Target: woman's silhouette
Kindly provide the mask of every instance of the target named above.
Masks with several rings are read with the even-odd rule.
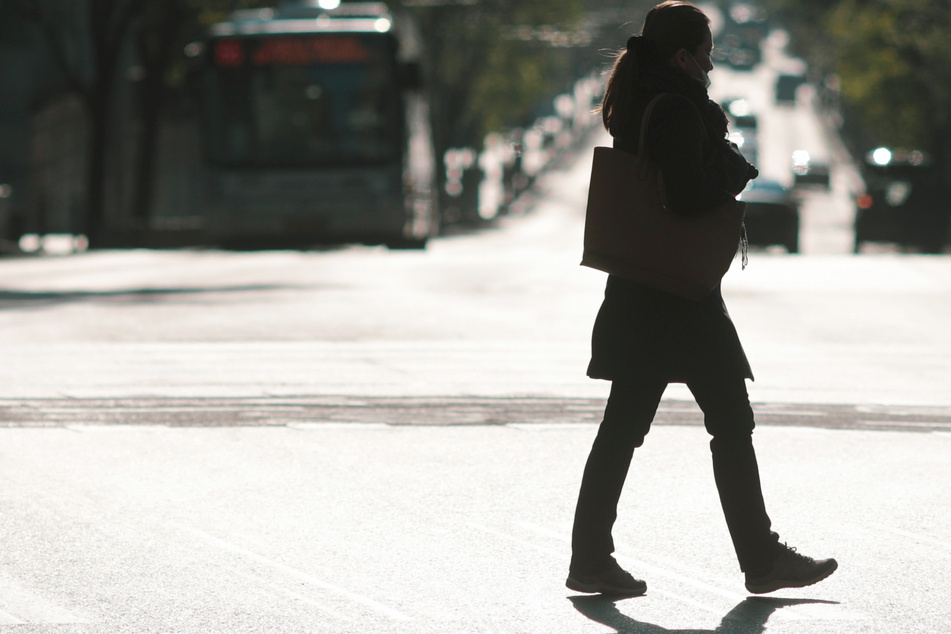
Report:
[[[703,411],[705,426],[710,435],[715,480],[733,544],[750,593],[810,585],[830,575],[838,567],[834,559],[815,561],[780,543],[765,509],[752,439],[754,419],[744,380],[754,377],[718,287],[698,303],[610,275],[593,331],[589,377],[612,381],[604,416],[585,467],[573,528],[571,564],[566,586],[577,591],[632,595],[645,593],[647,585],[622,569],[613,557],[612,527],[634,449],[642,445],[668,383],[685,382]],[[668,1],[654,7],[647,15],[641,34],[631,38],[617,58],[603,99],[602,118],[617,148],[636,153],[643,111],[660,94],[645,133],[648,153],[663,175],[669,206],[676,214],[705,214],[740,193],[757,172],[727,139],[727,120],[721,108],[707,97],[713,44],[708,17],[689,2]]]

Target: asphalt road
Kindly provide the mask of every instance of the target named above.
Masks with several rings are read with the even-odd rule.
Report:
[[[841,570],[819,586],[752,599],[745,593],[716,500],[701,426],[658,424],[632,468],[616,532],[619,559],[650,584],[646,597],[617,601],[582,598],[564,588],[572,505],[586,452],[596,428],[593,423],[509,423],[443,426],[340,423],[317,419],[280,425],[198,426],[72,424],[45,428],[15,427],[0,430],[3,485],[0,500],[0,629],[18,632],[766,632],[943,632],[949,617],[948,460],[951,433],[837,430],[813,427],[762,425],[756,436],[769,512],[782,537],[813,556],[837,556]]]
[[[0,260],[0,631],[21,633],[218,632],[566,632],[891,633],[945,632],[950,621],[951,477],[951,333],[951,261],[944,257],[846,253],[847,209],[838,189],[812,197],[802,256],[755,251],[748,269],[728,272],[723,290],[758,378],[749,388],[759,417],[756,439],[769,511],[782,537],[809,555],[837,557],[840,571],[816,587],[750,599],[742,584],[715,496],[700,415],[682,388],[671,386],[647,443],[636,455],[617,526],[618,558],[650,586],[646,597],[617,601],[580,597],[564,588],[572,507],[607,386],[584,377],[590,327],[603,289],[603,275],[578,267],[588,151],[545,177],[532,211],[484,231],[440,239],[422,254],[358,247],[309,252],[121,251]],[[783,115],[819,129],[807,107]]]

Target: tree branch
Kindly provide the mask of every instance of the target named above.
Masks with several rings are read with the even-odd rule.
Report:
[[[70,64],[68,52],[65,50],[64,37],[55,27],[55,21],[41,9],[39,2],[28,2],[24,0],[6,0],[10,5],[25,18],[34,22],[40,30],[46,42],[55,64],[60,70],[70,89],[80,94],[84,100],[90,99],[89,86],[82,81],[77,70]]]

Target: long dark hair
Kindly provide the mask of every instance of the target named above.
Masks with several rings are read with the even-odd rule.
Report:
[[[661,63],[666,63],[682,48],[693,54],[711,32],[709,18],[696,6],[683,0],[668,0],[655,6],[648,12],[640,35],[629,38],[627,47],[618,53],[609,78],[600,110],[605,128],[614,136],[623,136],[626,132],[636,127],[630,119],[636,114],[632,111],[634,98],[635,76],[641,64],[652,60]]]

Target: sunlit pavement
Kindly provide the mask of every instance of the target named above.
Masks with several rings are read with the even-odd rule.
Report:
[[[573,497],[595,425],[520,423],[450,426],[331,423],[319,419],[280,426],[212,427],[123,426],[76,423],[50,428],[13,428],[1,430],[3,559],[0,565],[0,622],[30,632],[260,631],[405,632],[942,632],[947,623],[948,541],[941,527],[948,525],[948,434],[832,430],[793,426],[763,426],[756,435],[769,511],[782,536],[809,554],[838,557],[841,570],[818,586],[750,600],[744,590],[715,497],[702,427],[658,425],[634,462],[616,533],[619,559],[650,584],[647,596],[617,602],[578,597],[564,588]]]
[[[603,274],[578,266],[588,168],[584,153],[569,169],[547,174],[542,191],[548,194],[528,215],[503,219],[496,229],[438,240],[424,253],[398,253],[358,247],[322,252],[229,253],[209,251],[87,253],[78,257],[0,260],[0,316],[6,361],[0,369],[0,398],[19,399],[145,397],[473,397],[604,398],[607,384],[585,379],[590,329],[603,290]],[[797,256],[755,250],[745,271],[735,262],[723,283],[724,295],[757,376],[750,388],[754,402],[951,408],[951,328],[951,260],[942,256],[821,254]],[[673,385],[667,396],[689,400],[689,394]]]
[[[564,588],[574,496],[608,385],[584,378],[589,332],[603,287],[603,275],[578,266],[589,153],[543,179],[542,197],[528,215],[503,219],[495,229],[438,240],[423,254],[357,247],[318,252],[115,251],[69,257],[0,259],[0,544],[0,632],[660,632],[893,633],[944,632],[951,621],[949,567],[951,380],[951,263],[946,257],[847,254],[847,212],[835,191],[813,197],[836,218],[807,223],[803,256],[754,251],[746,271],[735,265],[724,281],[724,294],[758,378],[749,386],[759,421],[756,439],[769,512],[782,537],[808,555],[837,557],[841,569],[818,586],[750,600],[743,587],[715,496],[701,416],[682,387],[671,386],[646,446],[635,455],[616,533],[619,560],[649,584],[647,597],[615,601],[578,597]]]

